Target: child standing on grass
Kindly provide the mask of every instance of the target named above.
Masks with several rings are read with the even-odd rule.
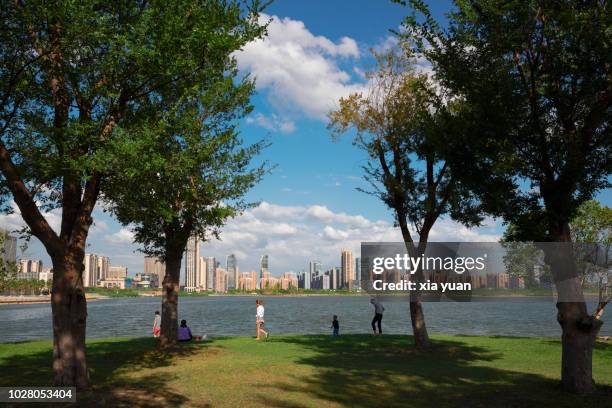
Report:
[[[335,337],[339,336],[339,323],[337,315],[335,315],[333,316],[332,325],[333,330],[332,332],[332,336]]]
[[[161,327],[161,319],[160,312],[156,310],[153,325],[153,336],[156,338],[160,337]]]

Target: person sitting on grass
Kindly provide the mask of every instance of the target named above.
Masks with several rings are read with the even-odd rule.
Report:
[[[333,327],[332,336],[335,337],[339,336],[339,323],[337,315],[334,315],[333,317],[332,326],[331,325],[332,329]]]
[[[186,320],[181,320],[180,326],[178,329],[178,340],[179,342],[200,341],[202,340],[202,336],[193,336],[191,331],[190,329],[187,325]]]

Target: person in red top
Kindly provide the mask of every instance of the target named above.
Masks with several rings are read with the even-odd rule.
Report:
[[[153,325],[153,335],[156,339],[160,336],[161,330],[161,319],[160,312],[156,310]]]

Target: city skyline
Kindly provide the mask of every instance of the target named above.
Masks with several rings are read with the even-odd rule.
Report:
[[[207,236],[205,255],[224,261],[226,254],[235,253],[244,270],[259,270],[259,256],[267,253],[274,261],[272,269],[279,273],[283,270],[301,270],[312,259],[319,259],[325,264],[332,263],[339,248],[348,247],[356,254],[360,241],[401,241],[401,234],[394,225],[393,214],[378,200],[356,190],[369,187],[363,176],[362,167],[367,161],[366,155],[351,144],[350,135],[333,142],[326,127],[326,112],[335,107],[338,97],[363,88],[367,83],[363,74],[372,63],[369,48],[386,49],[394,43],[389,27],[398,27],[402,18],[396,5],[380,3],[364,4],[354,10],[342,10],[351,17],[339,22],[331,13],[312,12],[318,8],[296,2],[274,2],[265,13],[271,20],[267,40],[254,43],[236,55],[240,69],[251,71],[256,79],[257,94],[253,99],[254,110],[239,126],[248,144],[269,136],[271,144],[259,157],[277,166],[247,195],[246,200],[260,204],[227,223],[220,233],[221,241]],[[142,256],[129,228],[121,225],[99,206],[94,210],[87,251],[112,256],[116,263],[127,266],[131,274],[143,271]],[[505,229],[499,220],[487,219],[484,227],[469,229],[444,217],[434,227],[430,236],[430,241],[497,241]],[[21,229],[24,225],[17,207],[13,205],[13,214],[0,214],[0,227],[12,231]],[[51,265],[50,258],[37,239],[32,238],[25,258],[42,260],[45,265]],[[52,227],[58,230],[61,217],[60,209],[42,212]],[[449,1],[432,3],[432,16],[442,19],[449,6]],[[606,205],[612,205],[612,190],[606,189],[594,197]],[[341,6],[324,5],[335,9]],[[273,59],[274,54],[283,58]]]

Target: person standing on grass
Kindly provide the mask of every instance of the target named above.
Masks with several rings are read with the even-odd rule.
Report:
[[[374,334],[375,335],[377,334],[376,329],[376,323],[378,327],[378,335],[382,335],[381,323],[383,317],[383,313],[385,309],[381,302],[377,298],[372,298],[370,302],[373,306],[374,304],[375,313],[374,317],[371,323]]]
[[[332,336],[335,337],[339,336],[339,323],[337,315],[335,315],[333,316],[332,325],[333,330],[332,332]]]
[[[256,302],[257,307],[256,308],[256,321],[257,335],[256,340],[260,340],[260,334],[263,332],[267,339],[269,333],[263,329],[264,325],[264,309],[263,302],[259,299],[257,299]]]
[[[159,311],[156,311],[154,320],[153,325],[153,337],[157,338],[160,337],[161,329],[161,316]]]

